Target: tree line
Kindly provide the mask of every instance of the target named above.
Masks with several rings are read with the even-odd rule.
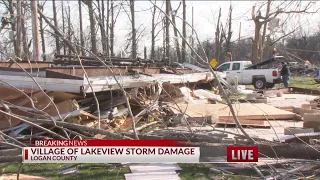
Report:
[[[271,56],[275,48],[280,52],[287,55],[296,60],[308,60],[315,63],[319,57],[319,33],[313,34],[298,34],[295,29],[290,31],[286,26],[294,17],[319,12],[314,9],[315,2],[291,1],[278,2],[270,0],[258,3],[251,7],[251,22],[254,26],[254,33],[252,37],[242,38],[241,31],[247,30],[240,23],[239,34],[233,34],[233,7],[231,3],[228,12],[221,12],[221,7],[217,16],[212,38],[200,42],[195,37],[193,6],[191,19],[186,19],[188,1],[181,0],[178,6],[174,8],[170,0],[164,1],[145,1],[151,4],[151,8],[147,10],[152,15],[150,27],[151,32],[145,32],[145,28],[136,27],[136,9],[135,0],[124,1],[104,0],[78,0],[77,6],[71,7],[70,3],[65,1],[39,1],[15,0],[0,0],[0,6],[6,10],[1,19],[0,34],[9,33],[9,38],[3,38],[0,47],[0,54],[1,60],[14,56],[27,60],[34,59],[36,51],[41,55],[40,60],[47,61],[52,59],[47,49],[47,44],[54,48],[54,52],[58,54],[72,54],[71,50],[38,14],[49,10],[44,8],[50,2],[53,17],[47,17],[63,34],[69,41],[74,43],[82,56],[90,55],[84,49],[89,49],[92,53],[115,57],[125,57],[135,58],[142,56],[141,58],[158,60],[167,59],[171,62],[177,62],[181,63],[188,62],[201,66],[198,55],[202,57],[206,56],[210,59],[214,58],[221,62],[236,60],[250,60],[256,63]],[[125,14],[130,21],[131,29],[127,36],[127,41],[123,49],[115,49],[115,33],[117,29],[117,21],[120,14]],[[143,47],[143,55],[138,54],[138,43],[146,33],[150,33],[151,47]],[[71,8],[77,9],[79,17],[76,22],[71,20],[72,16]],[[84,18],[89,18],[89,31],[84,23]],[[223,21],[221,17],[223,13],[228,13],[228,18]],[[32,18],[32,33],[29,31],[29,22]],[[280,16],[287,18],[282,22],[278,21]],[[162,40],[161,45],[156,45],[157,40]],[[178,16],[178,12],[182,11],[182,17]],[[182,21],[182,27],[177,26]],[[192,33],[187,36],[187,31]],[[123,50],[126,55],[121,54]]]

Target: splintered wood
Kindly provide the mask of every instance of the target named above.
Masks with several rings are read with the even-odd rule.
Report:
[[[262,103],[255,104],[247,103],[243,103],[239,104],[234,104],[233,107],[239,120],[242,125],[253,126],[263,126],[265,127],[270,125],[263,120],[293,120],[296,116],[294,113],[276,108],[272,106]],[[223,104],[178,104],[178,108],[177,105],[170,105],[170,108],[174,114],[181,114],[185,113],[186,116],[191,120],[202,120],[206,118],[211,120],[211,123],[224,124],[235,124],[231,113],[228,106]],[[220,118],[211,119],[212,115],[218,115]]]

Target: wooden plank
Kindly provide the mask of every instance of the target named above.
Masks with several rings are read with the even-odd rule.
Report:
[[[241,125],[257,127],[270,127],[270,125],[264,121],[262,120],[240,119],[239,120]],[[216,124],[220,124],[224,125],[222,124],[232,125],[236,125],[233,118],[231,119],[220,119],[215,122]]]
[[[54,91],[56,92],[51,92],[47,94],[51,97],[53,97],[54,102],[56,103],[60,103],[67,100],[72,99],[80,99],[84,98],[78,95],[72,94],[70,93],[60,92]]]
[[[8,87],[0,85],[0,99],[3,100],[7,101],[11,103],[13,102],[11,101],[22,97],[23,96],[24,96],[21,92],[17,90],[10,87]],[[24,89],[20,88],[20,90],[21,90],[27,94],[30,94],[28,93],[34,92],[34,90],[28,89]]]
[[[242,103],[240,104],[234,104],[233,107],[239,119],[251,120],[266,120],[265,115],[270,121],[273,118],[277,120],[286,119],[294,119],[296,114],[286,111],[285,111],[263,103],[254,104],[248,103]],[[228,106],[221,104],[179,104],[180,111],[177,106],[172,104],[170,106],[173,113],[177,114],[181,114],[181,111],[185,112],[187,116],[194,117],[208,117],[214,114],[218,114],[220,119],[225,119],[232,118],[231,113]]]
[[[58,109],[60,114],[63,114],[70,113],[79,109],[78,106],[74,100],[69,100],[65,101],[61,103],[56,104],[56,105]],[[50,106],[43,111],[47,112],[49,115],[53,116],[57,116],[58,114],[58,113],[54,105],[52,105]]]
[[[121,126],[114,128],[116,129],[125,130],[129,130],[127,129],[131,128],[131,118],[129,117],[127,117],[124,122],[124,123],[120,125]],[[134,118],[135,123],[137,123],[143,118],[141,117],[138,117]]]
[[[33,93],[29,95],[31,99],[32,99],[34,104],[37,109],[42,109],[48,106],[51,102],[49,98],[48,98],[44,92],[40,91]],[[13,104],[21,106],[30,107],[31,109],[32,105],[30,99],[25,96],[20,97],[22,98],[16,99],[13,103]]]

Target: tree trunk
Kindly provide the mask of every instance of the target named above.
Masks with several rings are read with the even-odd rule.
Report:
[[[71,13],[70,6],[68,3],[68,17],[67,15],[68,21],[68,39],[71,43],[72,39],[71,26]],[[68,48],[68,52],[70,56],[72,53],[72,49],[70,48]]]
[[[147,57],[147,49],[148,48],[144,47],[144,58],[146,61]]]
[[[155,24],[155,18],[156,10],[156,6],[153,7],[152,18],[152,22],[151,37],[151,55],[150,59],[154,59],[155,57],[155,27],[156,29]],[[154,3],[156,3],[156,0],[155,1]]]
[[[25,9],[23,15],[23,16],[21,20],[21,26],[22,34],[22,38],[24,53],[24,60],[28,61],[30,58],[29,48],[28,45],[27,40],[28,38],[27,33],[27,29],[25,27]]]
[[[93,2],[90,0],[88,0],[87,3],[88,8],[89,12],[90,26],[91,42],[91,49],[92,53],[97,54],[97,48],[96,31],[95,32],[96,23],[94,17]]]
[[[99,22],[100,20],[99,24],[101,36],[101,41],[103,52],[104,55],[106,52],[106,39],[104,20],[104,1],[101,1],[101,9],[100,8],[100,1],[98,0],[97,0],[99,11]]]
[[[16,35],[16,24],[14,19],[15,19],[14,15],[14,11],[13,0],[9,0],[9,9],[11,22],[12,38],[9,39],[13,41],[14,50],[16,57],[18,53],[17,52],[17,42],[15,38],[14,37],[15,33]]]
[[[232,8],[230,4],[229,12],[229,16],[228,29],[228,33],[226,41],[226,51],[227,53],[231,53],[231,45],[232,29]],[[231,59],[230,60],[231,62]]]
[[[21,0],[17,0],[17,57],[21,58],[22,54],[22,34],[21,30],[22,31],[21,27],[22,23],[21,19],[22,13]]]
[[[84,40],[83,31],[82,14],[82,7],[81,0],[78,0],[79,10],[79,15],[80,31],[80,43],[82,48],[81,48],[81,52],[84,57],[85,53],[85,52],[83,48],[85,48],[85,44]]]
[[[168,0],[170,4],[170,9],[171,15],[173,26],[174,33],[175,39],[175,43],[176,51],[179,64],[180,63],[182,63],[181,59],[181,55],[179,43],[177,29],[176,30],[176,25],[175,16],[172,9],[171,2]]]
[[[64,14],[65,16],[64,11],[64,4],[62,0],[61,4],[62,8],[62,17],[63,31],[64,37],[65,35],[65,21]],[[65,56],[66,54],[66,47],[63,43],[63,50]]]
[[[168,0],[166,2],[166,15],[165,28],[166,32],[165,30],[166,33],[165,38],[165,58],[169,58],[168,59],[170,63],[169,55],[170,57],[170,42],[169,35],[170,37],[169,28],[170,23],[169,20],[170,5],[170,1]]]
[[[162,47],[162,58],[165,59],[166,55],[166,42],[167,42],[166,38],[163,38]],[[166,25],[166,20],[167,22],[166,18],[167,17],[165,17],[162,23],[163,27],[167,26]],[[167,31],[165,27],[165,30],[163,32],[163,37],[166,37],[167,32],[165,31]]]
[[[110,52],[112,57],[114,57],[114,24],[115,26],[114,17],[114,2],[115,1],[111,0],[111,20],[110,35]]]
[[[254,64],[259,62],[260,61],[259,58],[259,44],[260,34],[261,24],[259,22],[255,22],[255,34],[252,45],[252,61]]]
[[[261,44],[260,48],[261,46],[261,52],[260,57],[261,61],[264,57],[263,58],[264,52],[264,48],[265,50],[264,46],[265,38],[266,34],[267,26],[268,23],[264,23],[263,32],[261,39]],[[265,17],[269,17],[270,8],[271,2],[271,0],[268,0],[267,6],[266,15]]]
[[[109,52],[110,47],[109,46],[109,25],[110,9],[109,0],[107,0],[107,12],[106,27],[105,26],[106,34],[106,47],[108,49],[106,49],[107,56],[108,58],[110,53]]]
[[[55,0],[52,1],[53,5],[53,13],[54,23],[55,27],[58,27],[57,14]],[[55,37],[56,48],[56,52],[59,54],[60,54],[60,48],[59,37]]]
[[[136,36],[135,23],[135,19],[134,4],[134,0],[130,0],[130,4],[131,18],[132,34],[132,58],[136,58],[137,57]]]
[[[33,46],[33,60],[36,61],[40,61],[40,53],[39,30],[38,20],[37,13],[38,13],[37,6],[37,1],[30,1],[31,9],[32,24],[32,28]]]
[[[43,20],[41,16],[39,18],[40,31],[41,41],[42,51],[43,61],[46,61],[46,57],[45,54],[46,50],[45,43],[44,33],[43,24]],[[38,9],[42,12],[43,12],[43,6],[40,7],[42,8]],[[40,6],[39,2],[38,5]]]
[[[182,62],[186,62],[186,40],[185,42],[186,36],[186,4],[185,0],[182,0],[183,14],[183,27],[182,34],[183,32],[182,47]]]
[[[191,48],[194,49],[194,28],[193,30],[194,26],[194,7],[192,7],[192,27],[191,42]],[[191,50],[191,62],[194,62],[195,61],[194,56],[194,52],[195,51]]]
[[[219,10],[218,22],[217,23],[215,35],[215,46],[216,44],[215,51],[215,57],[218,62],[220,58],[220,50],[221,46],[220,41],[220,25],[221,11],[221,7]]]

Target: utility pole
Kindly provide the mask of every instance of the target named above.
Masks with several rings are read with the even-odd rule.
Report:
[[[37,5],[37,1],[30,1],[31,8],[32,26],[33,45],[33,60],[35,61],[39,61],[41,60],[40,55],[40,48],[39,33],[38,16],[37,17],[38,12]]]

